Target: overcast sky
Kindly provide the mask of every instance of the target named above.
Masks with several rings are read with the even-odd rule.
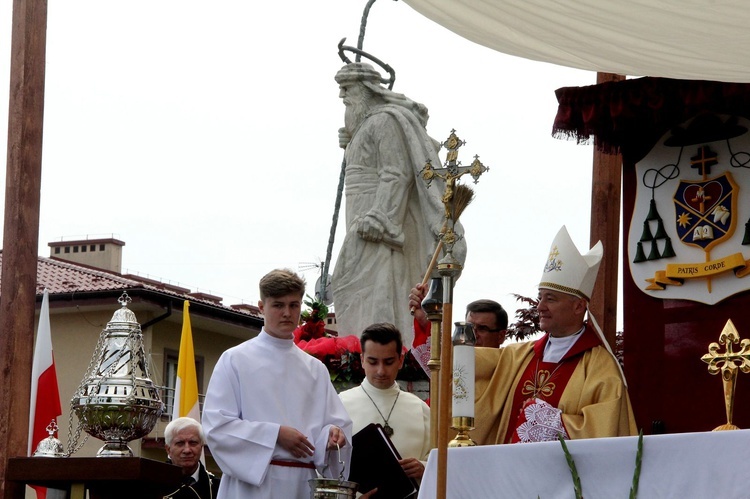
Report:
[[[333,76],[343,64],[336,53],[339,39],[356,46],[365,0],[254,2],[246,0],[186,0],[134,1],[69,0],[49,3],[42,189],[39,255],[49,256],[48,242],[62,239],[113,236],[124,241],[123,270],[225,297],[224,304],[258,301],[257,281],[268,271],[281,266],[298,270],[303,262],[318,263],[325,259],[342,156],[337,134],[345,112]],[[557,105],[554,92],[558,87],[595,84],[595,73],[510,57],[469,42],[416,13],[406,3],[380,0],[372,6],[363,48],[396,69],[395,89],[430,108],[429,134],[443,142],[453,128],[466,143],[458,157],[467,165],[476,153],[490,169],[474,187],[476,198],[462,216],[469,250],[465,269],[455,288],[455,310],[478,298],[495,298],[512,314],[518,307],[512,292],[534,297],[552,238],[564,224],[581,250],[588,250],[589,236],[592,148],[550,136]],[[2,6],[1,75],[8,82],[11,1]],[[333,263],[343,238],[343,222],[338,225]],[[319,270],[304,271],[311,292]],[[0,137],[6,137],[7,120],[0,120]],[[7,116],[7,99],[1,99],[3,113]]]

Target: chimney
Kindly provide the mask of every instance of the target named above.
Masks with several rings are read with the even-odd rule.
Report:
[[[50,250],[50,257],[72,262],[95,268],[101,269],[117,273],[121,273],[122,265],[122,248],[125,244],[125,242],[112,238],[105,238],[101,239],[91,239],[53,242],[48,243]]]

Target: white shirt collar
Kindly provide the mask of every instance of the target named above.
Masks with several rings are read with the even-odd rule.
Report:
[[[197,483],[199,481],[200,475],[200,467],[201,469],[200,463],[199,465],[194,473],[191,475],[195,482],[193,483]]]
[[[400,391],[400,387],[397,382],[394,381],[393,385],[389,388],[383,389],[373,386],[365,377],[361,383],[366,391],[371,394],[379,394],[386,395],[395,393]]]
[[[561,337],[548,336],[543,357],[543,362],[551,362],[558,363],[581,336],[581,334],[585,328],[585,324],[579,331],[572,335]]]

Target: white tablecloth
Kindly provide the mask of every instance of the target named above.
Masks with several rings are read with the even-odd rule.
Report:
[[[750,430],[645,436],[644,440],[638,499],[713,499],[750,499]],[[521,499],[575,499],[572,478],[560,442],[545,442],[532,444],[499,445],[448,449],[447,499],[490,499],[498,498]],[[638,436],[570,441],[566,442],[575,462],[581,480],[583,495],[586,499],[627,499],[631,487],[636,457]],[[418,499],[436,498],[437,450],[433,450],[430,454]]]

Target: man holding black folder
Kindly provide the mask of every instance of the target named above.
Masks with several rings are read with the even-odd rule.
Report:
[[[430,450],[430,414],[428,405],[414,394],[401,390],[396,380],[396,376],[404,361],[404,354],[401,333],[393,324],[379,323],[367,327],[363,332],[360,339],[362,350],[362,363],[366,376],[360,386],[340,393],[340,397],[353,422],[353,431],[356,443],[356,434],[370,425],[379,424],[382,432],[394,446],[401,458],[398,462],[407,477],[414,480],[420,480],[424,472],[425,461]],[[352,452],[357,452],[356,446]]]

